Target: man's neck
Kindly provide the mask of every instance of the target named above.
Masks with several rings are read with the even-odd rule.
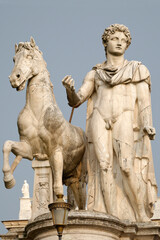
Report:
[[[124,61],[124,55],[118,56],[112,55],[108,53],[107,56],[107,62],[106,63],[107,67],[110,67],[117,68],[123,65]]]

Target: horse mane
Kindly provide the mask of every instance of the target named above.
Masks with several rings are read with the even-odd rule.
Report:
[[[23,47],[24,48],[28,50],[37,50],[42,56],[42,53],[39,49],[37,45],[33,45],[32,42],[21,42],[17,45],[16,46],[16,53],[21,51]]]

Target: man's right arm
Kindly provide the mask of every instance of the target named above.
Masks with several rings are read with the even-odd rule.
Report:
[[[77,93],[76,93],[74,85],[74,81],[71,76],[66,76],[62,81],[63,84],[66,89],[67,96],[68,102],[69,105],[76,108],[77,107],[80,105],[90,97],[94,91],[95,83],[95,74],[96,74],[95,70],[91,70],[86,76],[81,87],[80,88]]]

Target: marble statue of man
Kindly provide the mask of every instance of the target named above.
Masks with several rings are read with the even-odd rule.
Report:
[[[119,24],[115,24],[105,29],[102,39],[106,55],[106,61],[93,67],[91,71],[86,76],[82,85],[77,93],[75,91],[74,82],[71,76],[66,76],[62,81],[66,89],[69,105],[76,108],[88,99],[87,118],[86,133],[88,140],[88,174],[89,178],[88,187],[88,209],[107,213],[122,219],[128,219],[132,221],[145,222],[149,221],[153,213],[153,205],[156,199],[157,193],[157,189],[153,166],[150,140],[154,140],[155,130],[152,125],[152,119],[150,95],[150,74],[147,68],[141,62],[135,61],[128,61],[124,59],[124,53],[131,43],[131,36],[127,27]]]
[[[30,197],[29,194],[29,185],[25,179],[24,181],[24,185],[23,183],[22,190],[23,198],[29,198]]]

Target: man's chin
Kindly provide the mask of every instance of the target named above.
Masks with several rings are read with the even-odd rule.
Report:
[[[111,55],[120,56],[124,55],[124,52],[117,51],[115,52]]]
[[[120,50],[119,51],[109,52],[110,56],[111,55],[119,57],[117,56],[123,56],[125,52]]]

